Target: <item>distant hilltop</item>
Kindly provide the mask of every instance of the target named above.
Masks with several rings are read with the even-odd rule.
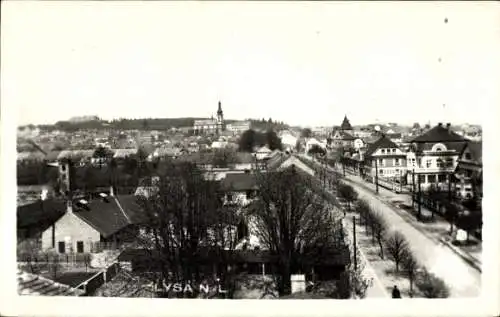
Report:
[[[58,130],[71,132],[81,130],[95,130],[106,129],[129,130],[154,130],[163,131],[175,128],[192,128],[195,120],[209,119],[208,118],[194,117],[168,118],[152,118],[130,119],[115,119],[110,121],[101,119],[97,116],[81,116],[79,117],[74,117],[66,121],[59,121],[54,124],[38,125],[31,125],[21,126],[18,128],[20,131],[26,128],[32,129],[37,128],[41,130],[50,130],[48,131]],[[266,120],[250,119],[245,119],[251,122],[251,127],[255,129],[278,128],[285,128],[289,126],[284,123],[270,119]],[[226,119],[224,123],[228,124],[238,122],[242,120]]]

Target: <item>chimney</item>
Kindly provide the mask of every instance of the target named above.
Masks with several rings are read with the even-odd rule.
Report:
[[[451,123],[447,123],[446,126],[446,127],[449,131],[451,127]]]
[[[440,122],[438,124],[439,127],[442,127],[443,124]]]

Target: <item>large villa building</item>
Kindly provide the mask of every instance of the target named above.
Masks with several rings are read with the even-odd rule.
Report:
[[[453,182],[453,175],[457,167],[458,161],[462,154],[468,142],[466,139],[451,130],[449,122],[445,127],[441,122],[439,124],[411,141],[409,152],[407,153],[408,171],[408,183],[412,185],[413,179],[412,173],[415,173],[415,183],[421,183],[422,190],[426,190],[431,184],[434,184],[444,191],[448,190],[450,186],[449,182]]]

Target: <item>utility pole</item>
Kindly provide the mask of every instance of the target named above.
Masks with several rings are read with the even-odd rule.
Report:
[[[450,172],[448,175],[448,199],[451,204],[452,200],[451,188],[452,189],[451,183],[453,175]]]
[[[418,181],[418,220],[420,220],[421,216],[421,179],[419,174]]]
[[[357,257],[356,240],[356,218],[357,217],[353,216],[353,241],[354,265],[354,269],[357,270]]]
[[[378,180],[378,162],[376,157],[375,159],[375,179],[376,191],[377,195],[379,193]]]
[[[413,169],[412,174],[412,210],[414,207],[416,193],[415,188],[415,169]]]

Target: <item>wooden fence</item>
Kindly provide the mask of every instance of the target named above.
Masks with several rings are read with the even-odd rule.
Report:
[[[120,266],[118,262],[115,262],[108,267],[104,270],[97,273],[88,279],[77,286],[76,288],[84,291],[84,296],[92,296],[99,287],[108,282],[112,280],[120,271]]]

